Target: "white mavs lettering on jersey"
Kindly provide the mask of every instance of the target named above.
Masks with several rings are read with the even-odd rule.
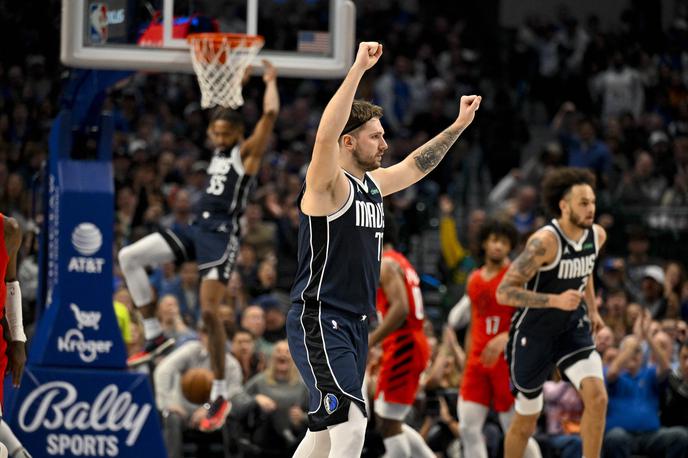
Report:
[[[384,228],[384,211],[382,203],[375,203],[359,201],[356,201],[356,227],[380,228]]]
[[[209,182],[206,191],[208,194],[217,195],[222,195],[227,179],[227,175],[232,167],[232,157],[226,157],[214,156],[212,159],[207,171],[209,178]]]
[[[596,257],[595,253],[590,255],[582,258],[580,258],[561,260],[559,264],[559,268],[557,277],[560,279],[571,279],[581,277],[586,277],[592,273]]]
[[[232,164],[232,157],[226,157],[214,156],[207,170],[207,175],[214,175],[218,174],[225,175],[228,173],[231,168]]]

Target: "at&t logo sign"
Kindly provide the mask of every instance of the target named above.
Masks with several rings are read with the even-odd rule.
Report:
[[[101,232],[97,226],[89,222],[83,222],[76,226],[72,232],[71,237],[71,242],[73,247],[81,256],[74,256],[69,259],[68,272],[91,273],[101,273],[106,259],[98,257],[91,257],[101,249],[103,242],[103,237]]]

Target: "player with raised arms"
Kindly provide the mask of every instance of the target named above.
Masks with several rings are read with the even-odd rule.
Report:
[[[197,260],[201,278],[200,299],[202,318],[208,333],[211,366],[215,376],[211,393],[211,403],[207,418],[201,421],[200,429],[207,432],[220,429],[230,409],[224,375],[226,335],[218,311],[239,250],[240,218],[244,211],[278,114],[279,104],[275,68],[267,61],[263,61],[265,68],[263,79],[266,86],[263,98],[263,113],[250,136],[244,138],[244,122],[239,112],[220,106],[213,111],[207,133],[215,149],[207,170],[208,176],[207,185],[198,205],[197,218],[189,231],[178,231],[167,229],[151,234],[119,251],[119,263],[134,302],[144,316],[145,349],[128,360],[130,366],[146,363],[172,345],[173,341],[163,336],[161,325],[156,317],[153,292],[144,267],[174,261],[180,262]]]
[[[464,130],[473,120],[482,98],[474,95],[461,97],[458,117],[449,127],[391,167],[379,168],[387,147],[381,122],[382,108],[367,102],[354,100],[355,92],[365,72],[377,63],[383,52],[382,44],[375,42],[364,42],[359,45],[355,61],[341,85],[325,108],[317,131],[312,157],[298,204],[300,212],[298,267],[291,295],[292,306],[288,314],[287,328],[290,351],[310,394],[309,428],[294,457],[348,457],[361,455],[367,423],[362,388],[368,350],[368,316],[375,311],[375,297],[380,275],[384,224],[383,197],[412,185],[433,170]]]

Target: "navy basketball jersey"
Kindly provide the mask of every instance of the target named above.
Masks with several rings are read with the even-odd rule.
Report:
[[[366,172],[363,181],[345,172],[349,185],[349,196],[340,210],[328,216],[309,216],[300,211],[300,219],[298,249],[298,267],[291,295],[292,302],[304,304],[319,301],[329,306],[359,315],[369,315],[375,311],[375,295],[379,279],[384,223],[384,213],[381,194],[378,186]],[[298,201],[299,210],[303,191]]]
[[[554,219],[540,230],[548,230],[555,234],[558,241],[558,250],[555,260],[551,264],[541,267],[535,277],[528,282],[526,289],[532,291],[553,294],[558,294],[571,289],[584,292],[590,277],[593,271],[598,250],[596,228],[586,230],[579,241],[570,240],[562,231],[557,221]],[[579,306],[575,311],[567,311],[551,308],[519,308],[512,319],[516,329],[527,333],[552,335],[565,330],[571,322],[576,322],[586,316],[587,308],[582,300]]]
[[[198,215],[202,220],[218,221],[228,225],[224,230],[228,232],[238,232],[239,228],[238,221],[246,206],[250,186],[254,183],[253,176],[245,174],[240,152],[240,145],[236,144],[231,150],[216,149],[207,170],[208,174],[206,188],[199,202]]]

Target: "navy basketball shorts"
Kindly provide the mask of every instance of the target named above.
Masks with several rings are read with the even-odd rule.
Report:
[[[226,230],[226,225],[217,224],[217,222],[202,222],[183,229],[178,228],[161,230],[160,233],[174,252],[176,264],[180,264],[184,262],[196,261],[202,279],[212,279],[226,283],[234,267],[239,249],[239,241],[238,236]]]
[[[318,431],[347,421],[351,403],[357,405],[365,417],[366,412],[362,389],[368,350],[368,319],[363,316],[332,308],[319,302],[292,305],[287,317],[287,334],[291,355],[309,392],[309,430]]]
[[[564,380],[570,381],[566,375],[565,371],[579,361],[587,359],[595,349],[594,343],[590,331],[590,324],[587,317],[573,321],[565,331],[554,335],[529,334],[527,329],[516,329],[512,326],[505,351],[509,369],[511,388],[514,395],[520,393],[528,399],[534,399],[541,393],[544,383],[549,379],[554,367],[558,368]]]
[[[196,258],[194,239],[194,226],[188,226],[184,227],[178,226],[171,228],[165,228],[158,231],[165,240],[174,253],[175,260],[175,264],[179,265],[185,262],[194,261]]]

